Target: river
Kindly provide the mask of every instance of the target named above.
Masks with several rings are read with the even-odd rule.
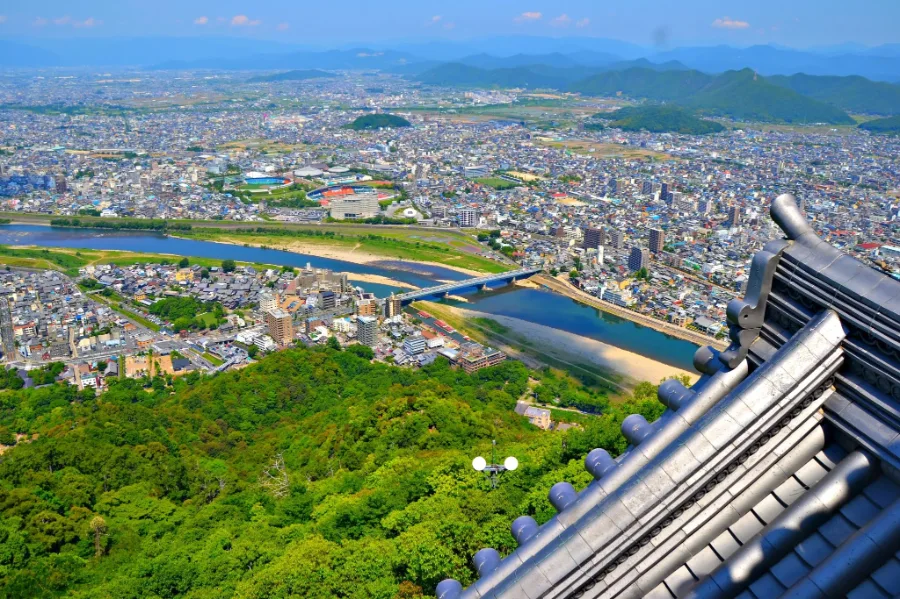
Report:
[[[450,269],[401,261],[385,261],[372,264],[358,264],[315,256],[275,250],[169,237],[150,232],[130,232],[50,227],[34,225],[1,225],[0,230],[0,244],[130,251],[179,255],[301,267],[307,265],[350,273],[350,281],[354,280],[353,274],[374,274],[419,287],[434,285],[438,280],[462,280],[468,276]],[[507,286],[490,291],[465,294],[470,308],[482,312],[513,317],[573,333],[609,344],[685,370],[693,371],[692,360],[696,345],[584,305],[563,296],[544,290]],[[400,288],[388,285],[372,283],[357,283],[381,298]]]

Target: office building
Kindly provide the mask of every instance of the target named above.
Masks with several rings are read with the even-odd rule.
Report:
[[[403,352],[409,355],[417,355],[424,352],[426,349],[426,339],[420,334],[408,336],[404,341],[403,346]]]
[[[657,255],[662,254],[665,242],[665,233],[661,229],[655,228],[651,228],[649,231],[649,249],[652,254]]]
[[[357,316],[357,338],[360,343],[374,348],[377,342],[377,318],[370,316]]]
[[[501,363],[506,359],[506,355],[502,352],[496,349],[489,347],[485,347],[475,342],[471,342],[462,345],[456,353],[449,354],[451,365],[460,367],[466,372],[471,374],[481,369]]]
[[[605,301],[618,305],[622,307],[627,307],[634,303],[631,292],[627,289],[621,290],[614,286],[612,287],[604,287],[601,291],[600,298]]]
[[[322,291],[319,295],[319,307],[324,310],[332,309],[336,307],[336,294],[332,291]]]
[[[56,192],[61,194],[66,193],[68,189],[67,184],[67,180],[63,174],[58,174],[55,178],[55,186]]]
[[[332,217],[339,220],[350,219],[360,219],[371,218],[377,216],[380,209],[377,192],[373,191],[359,191],[355,193],[342,195],[330,200],[330,209]]]
[[[276,343],[283,346],[289,344],[293,341],[294,337],[292,318],[290,314],[281,308],[277,308],[266,313],[266,321],[269,334]]]
[[[584,232],[583,249],[598,249],[606,244],[606,233],[604,229],[598,228],[586,228]]]
[[[645,195],[649,195],[648,196],[653,194],[653,185],[652,181],[648,180],[644,180],[642,183],[641,195]]]
[[[628,264],[629,269],[633,272],[639,271],[640,269],[648,267],[650,262],[650,251],[646,248],[636,246],[631,249],[629,257]]]

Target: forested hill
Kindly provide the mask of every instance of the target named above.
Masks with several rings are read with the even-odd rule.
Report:
[[[592,96],[623,96],[631,98],[673,103],[708,114],[742,120],[789,123],[826,123],[851,126],[855,122],[844,110],[881,114],[900,114],[900,86],[850,77],[814,77],[804,76],[769,78],[760,76],[750,69],[726,72],[714,75],[695,70],[651,68],[636,66],[618,69],[557,68],[551,69],[538,65],[499,69],[485,69],[459,64],[445,64],[416,75],[416,79],[426,84],[471,87],[522,88],[550,88]]]
[[[369,362],[370,350],[358,346],[344,351],[296,349],[278,353],[242,370],[202,379],[195,374],[175,381],[121,381],[100,397],[60,384],[33,390],[0,391],[0,442],[10,445],[13,432],[28,435],[0,457],[0,597],[165,598],[371,597],[388,599],[432,596],[435,583],[449,576],[471,583],[470,557],[483,546],[511,550],[510,522],[525,512],[544,522],[553,513],[546,494],[553,482],[568,480],[580,488],[589,482],[581,461],[589,449],[601,445],[618,454],[627,444],[617,430],[623,415],[636,409],[652,419],[662,412],[651,385],[641,385],[632,405],[608,409],[604,416],[585,418],[585,429],[558,433],[538,431],[512,412],[516,399],[528,390],[530,376],[538,379],[537,397],[597,409],[606,407],[606,399],[556,374],[531,372],[514,361],[470,375],[450,369],[443,360],[418,372]],[[522,465],[491,492],[485,477],[471,469],[472,456],[490,452],[490,439],[497,438],[500,456],[517,455]]]
[[[859,125],[859,128],[875,133],[890,134],[900,134],[900,115],[892,117],[872,120],[863,123]]]
[[[647,105],[639,106],[625,107],[610,113],[601,113],[593,117],[597,119],[607,120],[605,126],[619,128],[626,131],[639,131],[644,130],[656,133],[671,132],[690,135],[702,135],[722,132],[726,128],[719,123],[698,118],[689,111],[672,105]],[[590,121],[584,125],[588,128],[599,128],[597,121]]]
[[[383,128],[395,128],[410,127],[411,125],[409,121],[401,117],[395,115],[384,113],[370,114],[359,117],[344,127],[355,130],[373,130]]]
[[[803,95],[789,88],[775,84],[747,69],[711,76],[695,71],[676,71],[660,72],[643,69],[631,69],[624,71],[601,74],[572,86],[573,90],[592,95],[609,95],[616,90],[633,97],[674,102],[706,113],[735,119],[771,122],[853,124],[854,120],[839,108]]]
[[[308,70],[295,70],[267,75],[256,76],[249,79],[247,83],[268,82],[297,81],[318,78],[333,78],[337,77],[335,74],[317,69],[310,69]]]

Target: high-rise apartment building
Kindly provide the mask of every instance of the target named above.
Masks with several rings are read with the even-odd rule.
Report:
[[[708,200],[699,200],[697,204],[697,213],[703,215],[709,214],[711,211],[711,202]]]
[[[662,253],[665,242],[665,234],[661,229],[655,228],[649,229],[649,249],[652,254],[657,255]]]
[[[474,227],[478,225],[479,218],[478,211],[473,209],[463,209],[458,212],[459,223],[460,227]]]
[[[259,308],[261,312],[266,313],[277,308],[278,308],[278,302],[276,296],[269,292],[265,292],[259,295]]]
[[[619,230],[615,229],[610,232],[609,238],[610,240],[610,247],[617,249],[624,249],[624,233]]]
[[[604,229],[598,228],[587,228],[584,230],[583,249],[598,249],[602,246],[606,245],[606,233]]]
[[[282,346],[290,344],[294,338],[293,324],[291,314],[280,308],[277,308],[266,313],[266,320],[269,334],[275,342]]]
[[[728,225],[731,227],[736,227],[740,225],[741,219],[741,209],[738,205],[734,205],[729,208],[728,217]]]
[[[357,301],[357,314],[361,316],[376,316],[377,301],[373,299],[362,299]]]
[[[371,347],[375,346],[377,342],[377,318],[370,316],[359,316],[357,319],[357,338],[360,343]]]
[[[640,269],[648,267],[650,262],[650,251],[646,248],[636,246],[632,248],[629,258],[628,265],[630,270],[634,272],[639,271]]]
[[[385,301],[385,315],[388,319],[398,315],[402,312],[402,303],[400,298],[396,296],[392,293]]]

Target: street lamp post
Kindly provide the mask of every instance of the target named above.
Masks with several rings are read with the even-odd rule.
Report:
[[[497,488],[499,475],[505,471],[515,471],[518,467],[518,462],[517,458],[511,456],[506,458],[502,464],[495,463],[495,456],[496,440],[492,440],[492,446],[491,463],[488,463],[483,457],[479,456],[473,459],[472,465],[475,470],[484,472],[486,476],[490,479],[492,489]]]

